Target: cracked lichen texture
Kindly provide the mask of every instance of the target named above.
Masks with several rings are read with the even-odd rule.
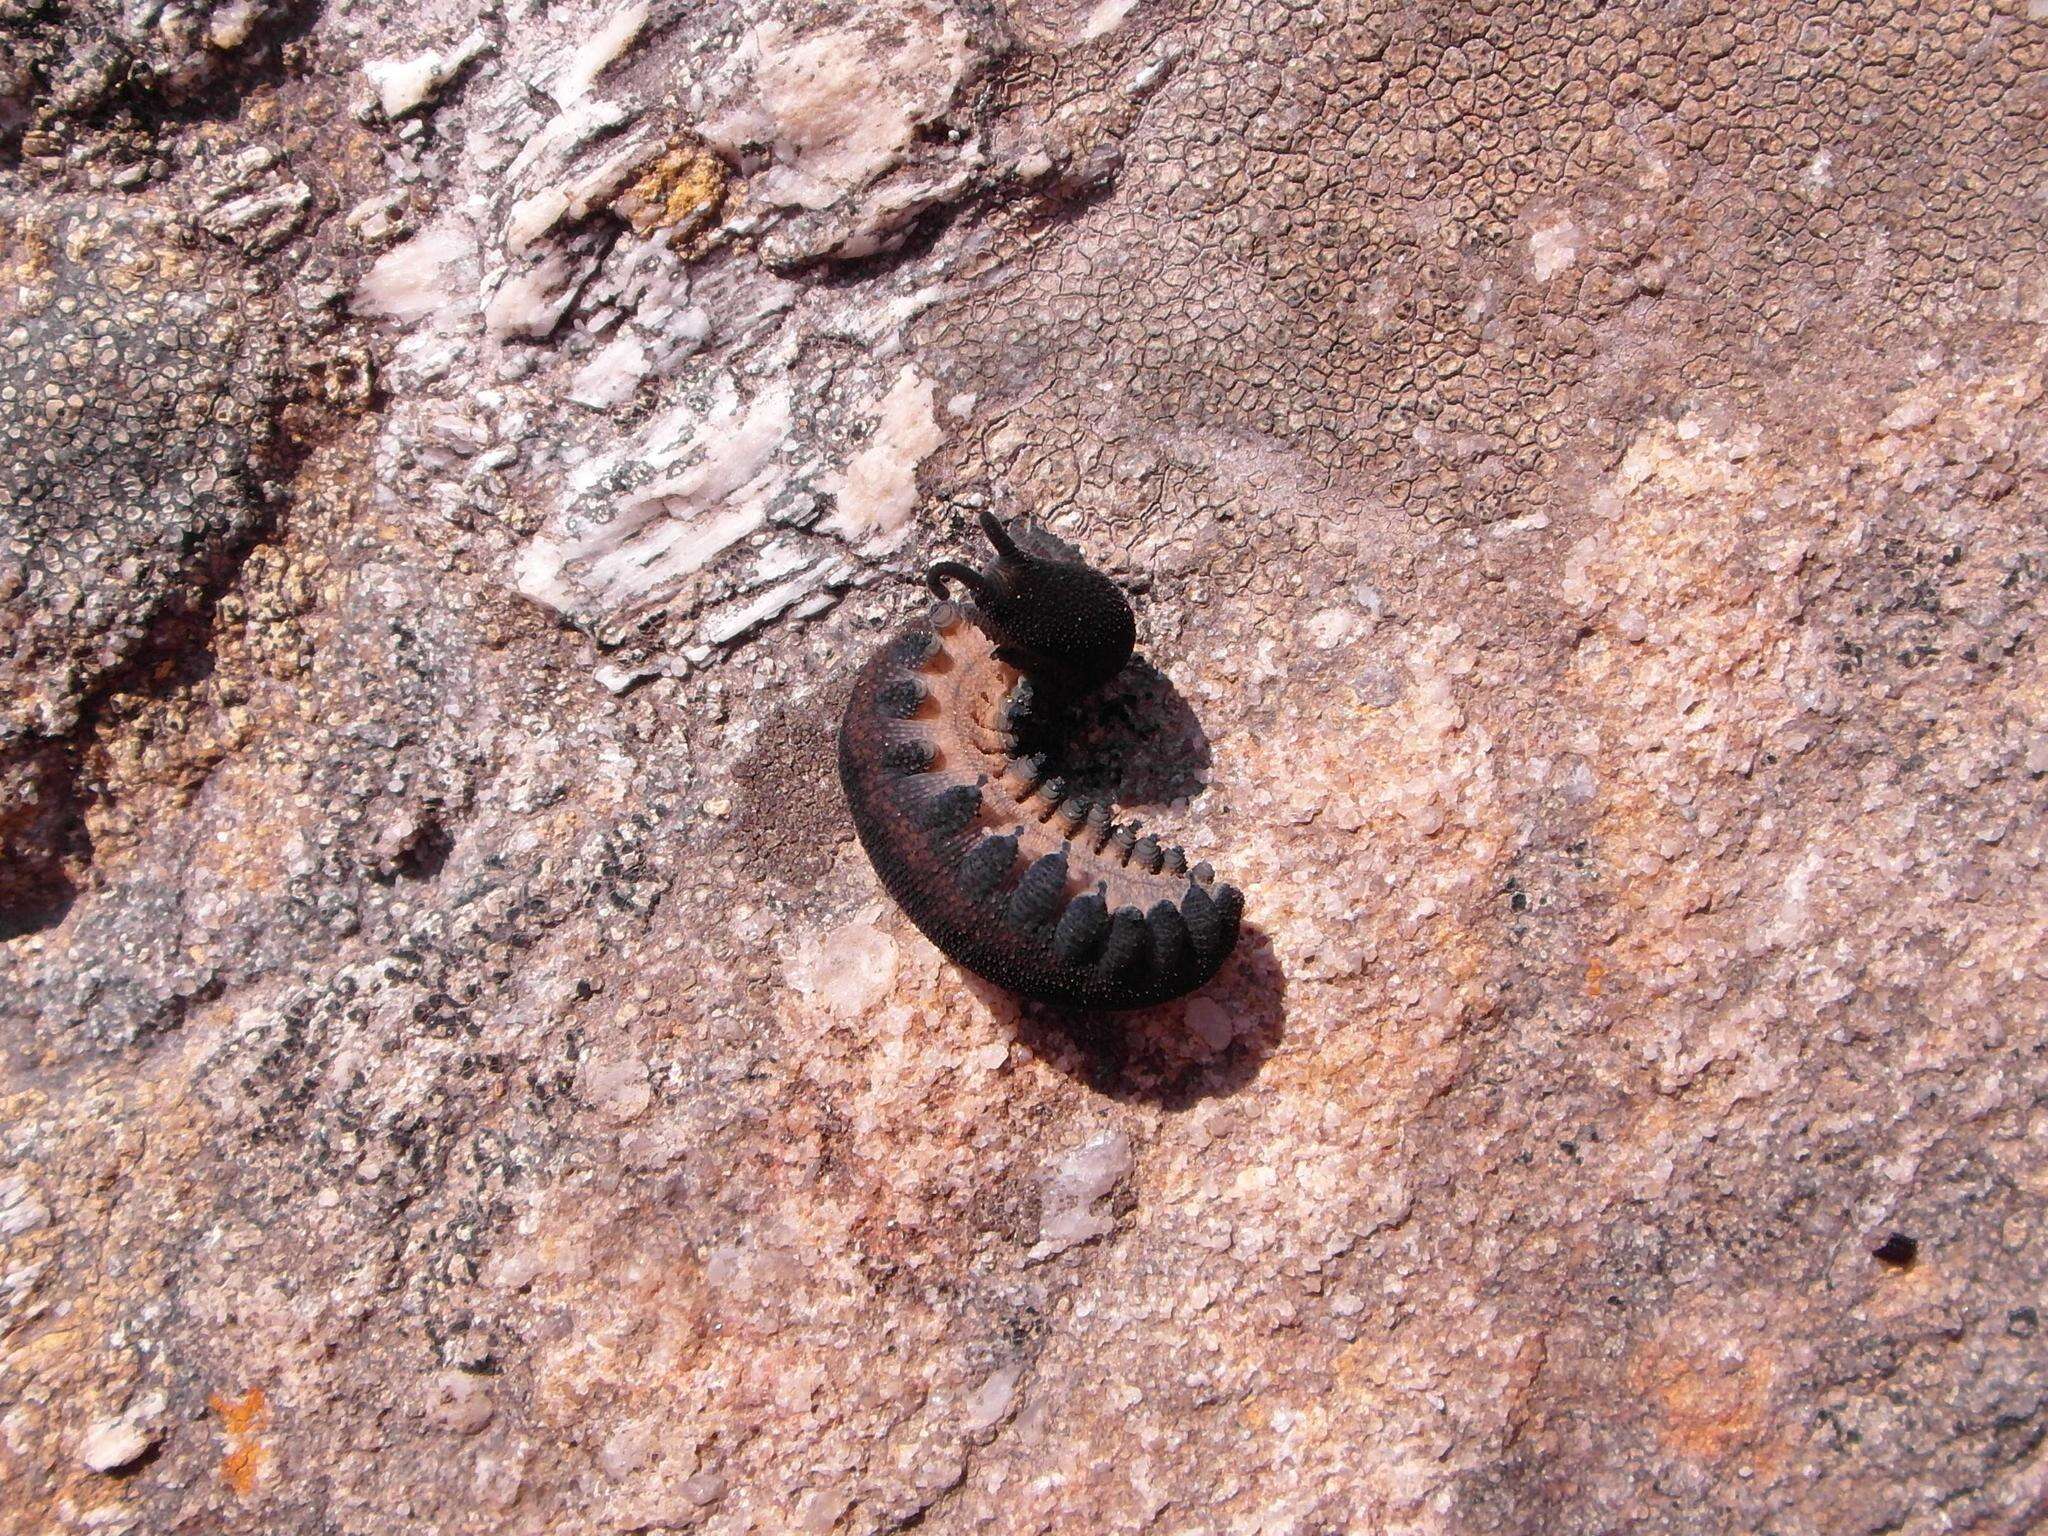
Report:
[[[123,5],[107,0],[0,0],[0,42],[7,46],[0,68],[0,151],[45,164],[61,163],[66,145],[120,117],[145,118],[167,110],[190,110],[224,82],[273,60],[272,38],[300,12],[295,0],[196,0],[172,4]]]
[[[253,274],[311,356],[369,352],[373,388],[323,364],[330,400],[249,554],[19,772],[79,796],[91,861],[70,904],[0,950],[0,1530],[1370,1533],[2027,1532],[2048,1520],[2047,674],[2048,261],[2042,227],[2048,25],[2036,5],[1128,5],[466,8],[312,13],[282,91],[147,125],[165,199],[189,188],[192,144],[354,122],[317,167],[322,200]],[[1247,900],[1238,956],[1196,997],[1110,1024],[1025,1010],[949,966],[886,900],[844,823],[829,740],[854,671],[921,599],[905,576],[961,545],[975,505],[1033,514],[1132,585],[1150,661],[1088,728],[1085,760],[1166,835],[1211,847]],[[157,604],[167,568],[106,508],[73,605],[23,609],[43,655],[89,656],[109,592]],[[460,55],[394,123],[366,107],[366,63]],[[172,243],[133,303],[220,324]],[[635,224],[647,178],[684,163],[706,176],[685,220]],[[138,370],[86,367],[76,390],[110,421]],[[55,207],[77,190],[27,159],[0,172]],[[65,178],[118,174],[128,149],[84,140]],[[195,468],[217,443],[166,436]]]
[[[6,352],[0,383],[0,513],[5,516],[6,697],[0,730],[7,737],[62,734],[76,724],[81,696],[132,657],[166,606],[207,581],[206,563],[252,525],[262,453],[271,431],[267,346],[243,310],[239,276],[209,266],[190,232],[113,205],[89,204],[42,214],[16,204],[0,212],[0,245],[7,253],[0,321]]]
[[[259,518],[261,462],[272,432],[272,344],[246,313],[240,274],[211,260],[182,222],[110,203],[12,200],[0,205],[0,623],[9,637],[0,664],[0,752],[13,794],[0,819],[0,925],[66,882],[71,849],[68,776],[53,745],[73,735],[96,693],[120,670],[151,659],[152,634],[201,605]]]

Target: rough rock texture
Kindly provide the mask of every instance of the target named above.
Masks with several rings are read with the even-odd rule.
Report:
[[[0,5],[0,469],[7,710],[0,793],[0,1531],[2023,1532],[2048,1521],[2047,691],[2041,602],[2048,577],[2048,19],[2039,5],[1152,5],[769,4]],[[946,966],[881,896],[838,802],[828,734],[855,669],[984,506],[1035,513],[1136,589],[1145,656],[1085,746],[1083,773],[1224,866],[1248,896],[1241,954],[1200,996],[1123,1022],[1026,1012]]]

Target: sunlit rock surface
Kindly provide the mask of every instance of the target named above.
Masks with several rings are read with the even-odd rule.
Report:
[[[2047,23],[2038,5],[1070,6],[681,6],[0,5],[0,618],[0,1531],[1412,1533],[2031,1531],[2047,1521],[2048,703],[2040,607],[2048,569]],[[986,508],[1039,517],[1134,588],[1144,654],[1075,751],[1081,771],[1246,890],[1241,953],[1200,997],[1120,1020],[1027,1010],[946,964],[887,901],[851,836],[832,771],[832,730],[853,672]]]

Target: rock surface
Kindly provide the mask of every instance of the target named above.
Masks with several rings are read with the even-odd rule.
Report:
[[[0,623],[0,1531],[2023,1532],[2048,1521],[2048,873],[2048,411],[2048,21],[2038,4],[1603,5],[733,5],[0,5]],[[1119,1021],[1028,1012],[946,965],[882,897],[838,802],[830,735],[853,671],[984,507],[1041,517],[1137,590],[1143,648],[1079,765],[1247,891],[1246,943],[1203,996]]]

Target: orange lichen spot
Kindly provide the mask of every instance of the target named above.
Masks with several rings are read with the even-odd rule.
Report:
[[[1670,1375],[1658,1385],[1656,1395],[1663,1412],[1657,1424],[1660,1440],[1678,1453],[1694,1461],[1715,1462],[1738,1450],[1756,1450],[1753,1443],[1764,1422],[1771,1374],[1767,1361],[1755,1357],[1729,1366],[1720,1362],[1676,1362]]]
[[[261,1386],[251,1388],[238,1399],[231,1399],[217,1392],[210,1397],[209,1406],[219,1416],[227,1441],[227,1449],[220,1466],[221,1477],[239,1497],[246,1497],[251,1493],[270,1459],[270,1453],[258,1433],[268,1420],[267,1398]]]
[[[725,165],[699,143],[687,139],[675,141],[641,171],[640,176],[616,199],[615,208],[641,235],[665,228],[677,228],[686,235],[716,217],[728,197],[729,185]]]
[[[1699,1339],[1671,1339],[1650,1344],[1636,1353],[1629,1367],[1630,1384],[1650,1402],[1652,1427],[1665,1451],[1699,1464],[1715,1464],[1740,1453],[1760,1471],[1777,1464],[1782,1448],[1775,1443],[1770,1408],[1772,1389],[1778,1373],[1775,1358],[1760,1345],[1740,1351]]]

